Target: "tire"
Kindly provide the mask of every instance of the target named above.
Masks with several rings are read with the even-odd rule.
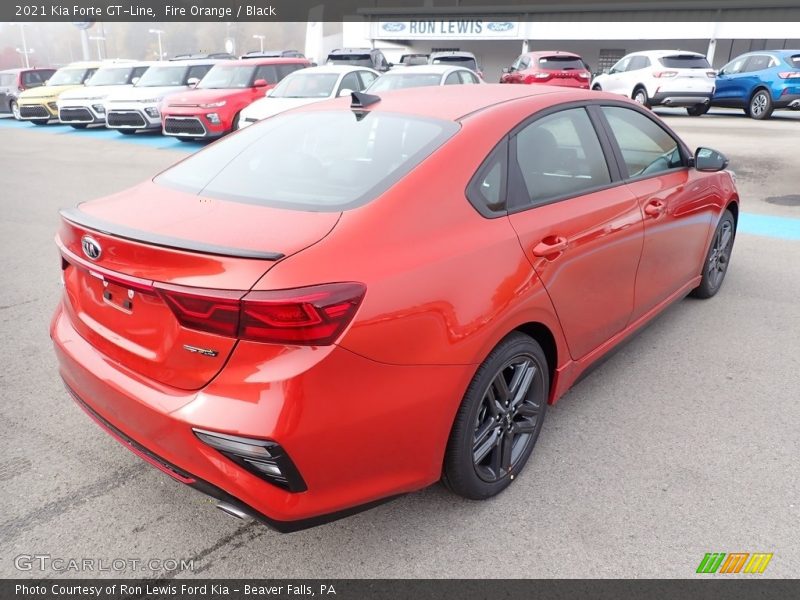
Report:
[[[770,94],[767,90],[759,89],[752,96],[745,111],[751,118],[758,120],[764,120],[770,117],[774,109],[772,99]]]
[[[237,131],[240,119],[241,111],[237,112],[232,121],[231,129],[227,132],[225,133],[233,133]]]
[[[71,127],[78,130],[87,128],[88,124],[84,124],[74,123],[69,125],[71,126]]]
[[[705,114],[709,111],[710,106],[706,104],[698,104],[698,105],[687,107],[686,110],[689,116],[700,116]]]
[[[49,119],[31,119],[30,122],[31,122],[38,126],[43,126],[48,124],[49,123]]]
[[[729,264],[735,236],[735,221],[731,212],[726,209],[718,224],[703,264],[702,279],[700,285],[691,292],[692,296],[703,299],[711,298],[719,291],[725,278]]]
[[[131,135],[135,134],[137,130],[133,129],[117,129],[117,130],[120,134],[127,135]]]
[[[602,91],[602,88],[600,84],[594,84],[594,86],[592,88],[593,91]]]
[[[9,106],[9,109],[13,116],[15,120],[20,120],[20,116],[19,109],[17,102],[12,100]]]
[[[646,108],[650,108],[650,104],[646,89],[642,86],[637,86],[633,91],[632,95],[632,99]]]
[[[476,500],[492,497],[508,487],[527,462],[539,435],[546,412],[549,389],[549,373],[547,361],[541,346],[529,336],[515,331],[502,340],[479,367],[469,386],[456,415],[445,455],[442,478],[444,485],[457,495]]]

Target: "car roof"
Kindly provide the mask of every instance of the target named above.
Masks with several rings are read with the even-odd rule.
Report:
[[[99,68],[103,65],[103,61],[76,61],[67,64],[60,68]]]
[[[464,57],[475,58],[475,56],[472,52],[464,51],[437,51],[430,54],[431,58],[436,57],[452,56],[455,57]]]
[[[666,56],[677,55],[689,55],[706,58],[704,54],[687,50],[650,50],[633,52],[628,54],[628,56],[638,55],[659,58]]]
[[[619,98],[618,96],[594,91],[556,86],[485,84],[480,85],[427,86],[423,87],[407,88],[377,93],[381,100],[369,106],[368,110],[386,112],[453,121],[457,121],[466,116],[517,100],[554,94],[558,94],[558,103],[603,98]],[[341,109],[350,106],[350,100],[345,97],[309,105],[298,110],[307,111]]]
[[[18,74],[23,72],[38,71],[46,70],[47,71],[54,71],[58,69],[54,67],[31,67],[29,68],[16,68],[6,69],[0,70],[0,74]]]
[[[775,49],[769,50],[750,51],[739,55],[731,60],[735,60],[742,57],[747,56],[764,54],[778,56],[789,56],[797,54],[800,54],[800,49]]]
[[[438,64],[434,65],[428,64],[422,65],[411,65],[404,68],[402,70],[390,71],[384,74],[384,76],[388,75],[401,76],[411,73],[424,74],[432,74],[443,75],[455,71],[466,71],[475,74],[472,70],[458,65]]]
[[[539,50],[535,51],[531,51],[524,54],[531,57],[538,56],[562,56],[569,57],[582,58],[577,54],[572,52],[566,51],[557,50],[553,51],[544,51]]]
[[[355,48],[340,48],[332,50],[328,53],[329,56],[336,54],[362,53],[367,54],[371,53],[373,50],[372,48],[364,47],[359,47]]]
[[[151,63],[151,66],[186,66],[205,65],[221,63],[233,62],[227,59],[185,59],[175,60],[169,59],[171,60],[158,61]]]
[[[241,66],[277,65],[284,64],[310,64],[308,59],[299,57],[261,57],[255,58],[219,61],[226,65]]]
[[[376,74],[380,74],[369,67],[354,65],[320,65],[322,66],[311,67],[296,71],[292,75],[296,73],[310,73],[333,74],[339,74],[348,73],[352,71],[369,71]]]

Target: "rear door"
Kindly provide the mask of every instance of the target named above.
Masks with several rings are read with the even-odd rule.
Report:
[[[714,209],[719,201],[716,197],[717,192],[707,183],[708,178],[688,167],[688,154],[676,138],[647,112],[621,106],[603,106],[601,112],[607,125],[627,188],[636,197],[644,226],[644,242],[636,278],[635,293],[635,308],[631,318],[635,320],[657,306],[698,275],[705,256]]]
[[[560,320],[572,357],[580,359],[626,327],[633,309],[635,276],[642,246],[642,220],[636,197],[620,180],[609,148],[603,149],[604,132],[598,134],[588,110],[580,105],[534,118],[513,133],[510,146],[508,186],[509,219],[519,238],[522,248],[550,296]]]

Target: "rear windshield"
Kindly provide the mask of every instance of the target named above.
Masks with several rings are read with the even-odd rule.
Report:
[[[369,91],[371,93],[396,89],[430,86],[436,86],[441,83],[441,74],[427,74],[419,73],[417,74],[387,74],[379,78],[370,86]]]
[[[155,66],[151,67],[142,75],[141,79],[137,82],[136,87],[184,86],[186,82],[185,78],[189,68],[187,65],[177,65],[173,66]]]
[[[555,71],[560,70],[586,70],[587,68],[581,59],[575,57],[555,56],[546,56],[540,58],[538,61],[538,67],[543,70]]]
[[[266,206],[314,211],[336,211],[363,204],[382,193],[453,135],[458,128],[457,123],[390,113],[372,112],[360,115],[347,111],[284,113],[260,122],[214,144],[184,160],[155,178],[156,183],[203,196]]]
[[[469,57],[459,56],[443,56],[441,57],[435,57],[432,62],[434,64],[450,64],[465,67],[477,72],[477,64],[475,59]]]
[[[659,59],[663,67],[672,68],[709,69],[711,66],[705,57],[693,55],[674,55],[670,56],[666,56]]]
[[[86,83],[89,86],[124,85],[129,84],[134,67],[128,66],[126,67],[104,68],[99,69]]]
[[[329,55],[328,60],[328,64],[346,65],[365,66],[370,67],[372,66],[372,62],[370,54],[341,54]]]

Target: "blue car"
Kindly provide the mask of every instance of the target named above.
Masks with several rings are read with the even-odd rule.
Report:
[[[735,108],[742,108],[747,115],[755,119],[768,119],[775,109],[789,108],[800,109],[800,50],[765,50],[743,54],[724,66],[717,75],[715,91],[711,101],[712,106]]]

